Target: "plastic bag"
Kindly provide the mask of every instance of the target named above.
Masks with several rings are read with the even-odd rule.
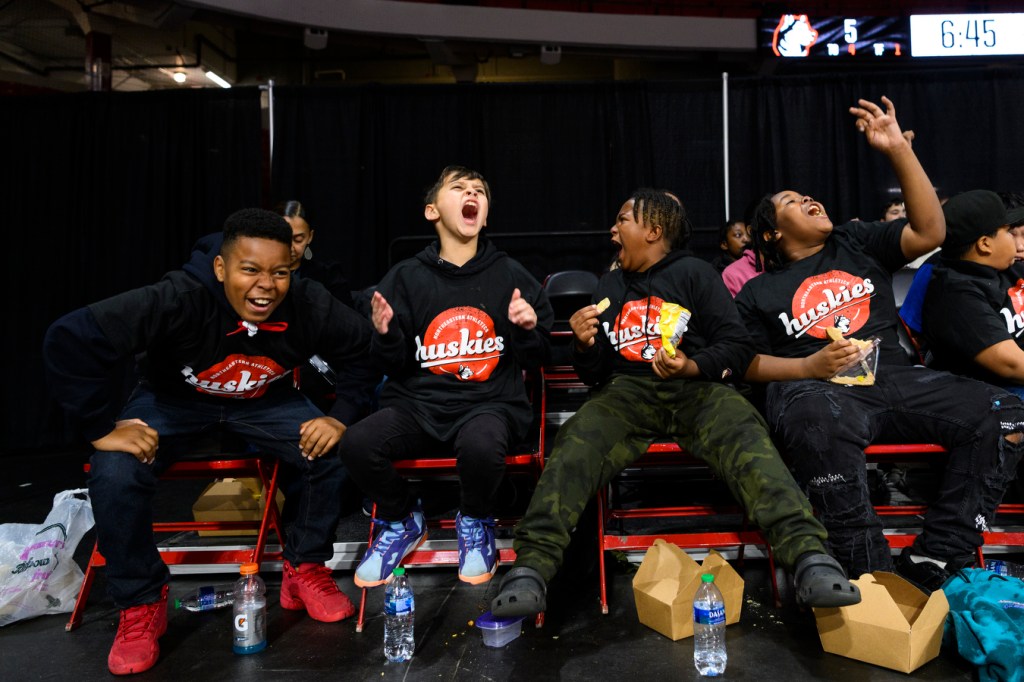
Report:
[[[67,613],[72,610],[83,579],[83,572],[73,559],[74,551],[84,535],[94,524],[93,513],[86,489],[64,491],[55,495],[52,509],[42,524],[0,524],[0,626],[45,614]]]

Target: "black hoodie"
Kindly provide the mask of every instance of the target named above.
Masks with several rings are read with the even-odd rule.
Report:
[[[292,370],[317,353],[336,368],[356,360],[367,352],[372,328],[364,318],[332,297],[320,284],[311,280],[293,280],[289,292],[266,322],[269,326],[250,335],[225,297],[223,284],[217,280],[212,269],[216,250],[198,248],[181,271],[171,271],[153,285],[132,290],[74,311],[58,320],[49,328],[44,341],[45,366],[55,397],[76,422],[86,440],[95,440],[111,432],[120,409],[120,397],[108,381],[116,366],[144,352],[146,356],[144,379],[156,390],[195,400],[257,399],[269,391],[295,390],[291,378]],[[345,424],[351,423],[357,410],[348,397],[341,394],[329,414]]]
[[[691,316],[680,346],[681,351],[698,365],[704,380],[716,381],[733,380],[743,376],[753,357],[751,343],[732,300],[719,275],[709,264],[683,251],[673,251],[644,272],[626,272],[618,268],[603,276],[594,295],[594,302],[608,298],[611,304],[599,317],[599,331],[592,346],[581,352],[573,345],[573,363],[581,379],[589,385],[604,384],[614,373],[656,377],[650,364],[663,343],[659,326],[661,304],[665,302],[678,304],[689,311]]]
[[[523,370],[538,367],[550,358],[549,332],[553,319],[552,309],[540,285],[521,265],[480,236],[476,256],[460,268],[440,258],[436,241],[417,255],[394,266],[377,287],[395,312],[386,335],[374,334],[370,353],[388,374],[380,399],[381,405],[411,412],[425,431],[440,440],[449,440],[468,419],[482,413],[496,414],[506,419],[514,436],[523,437],[532,419],[523,379]],[[508,321],[508,308],[515,288],[537,313],[537,327],[528,331]]]

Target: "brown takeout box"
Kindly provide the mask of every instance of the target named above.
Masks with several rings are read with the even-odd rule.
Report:
[[[258,521],[262,516],[262,499],[263,489],[262,482],[257,478],[226,478],[215,481],[206,487],[192,507],[193,516],[196,521]],[[204,537],[225,536],[239,536],[258,535],[258,530],[200,530],[199,535]],[[283,504],[283,495],[279,489],[275,498],[279,513]]]
[[[693,636],[693,598],[701,582],[701,574],[712,573],[715,577],[715,583],[725,599],[726,625],[739,622],[742,605],[744,581],[717,551],[712,550],[700,565],[676,545],[657,539],[647,552],[633,580],[633,589],[639,621],[673,640]]]
[[[913,585],[894,573],[877,571],[852,581],[861,590],[862,600],[859,604],[837,608],[815,608],[814,612],[821,643],[825,651],[903,672],[909,673],[939,655],[945,618],[949,610],[947,599],[942,591],[938,590],[927,596]]]

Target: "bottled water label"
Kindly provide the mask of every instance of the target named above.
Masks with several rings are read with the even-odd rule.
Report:
[[[696,604],[694,606],[694,622],[703,625],[725,624],[725,610],[724,605],[716,605],[705,608]]]
[[[205,586],[198,589],[198,607],[202,610],[214,608],[216,604],[216,591],[214,586]]]
[[[410,614],[414,612],[414,599],[411,595],[406,597],[401,597],[386,600],[384,607],[385,615],[393,616],[398,615]]]

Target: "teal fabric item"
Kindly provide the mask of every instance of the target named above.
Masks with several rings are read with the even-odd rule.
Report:
[[[958,647],[959,654],[977,667],[980,682],[1024,682],[1024,579],[998,575],[985,569],[964,569],[953,575],[942,588],[951,606],[944,633],[944,644]]]

